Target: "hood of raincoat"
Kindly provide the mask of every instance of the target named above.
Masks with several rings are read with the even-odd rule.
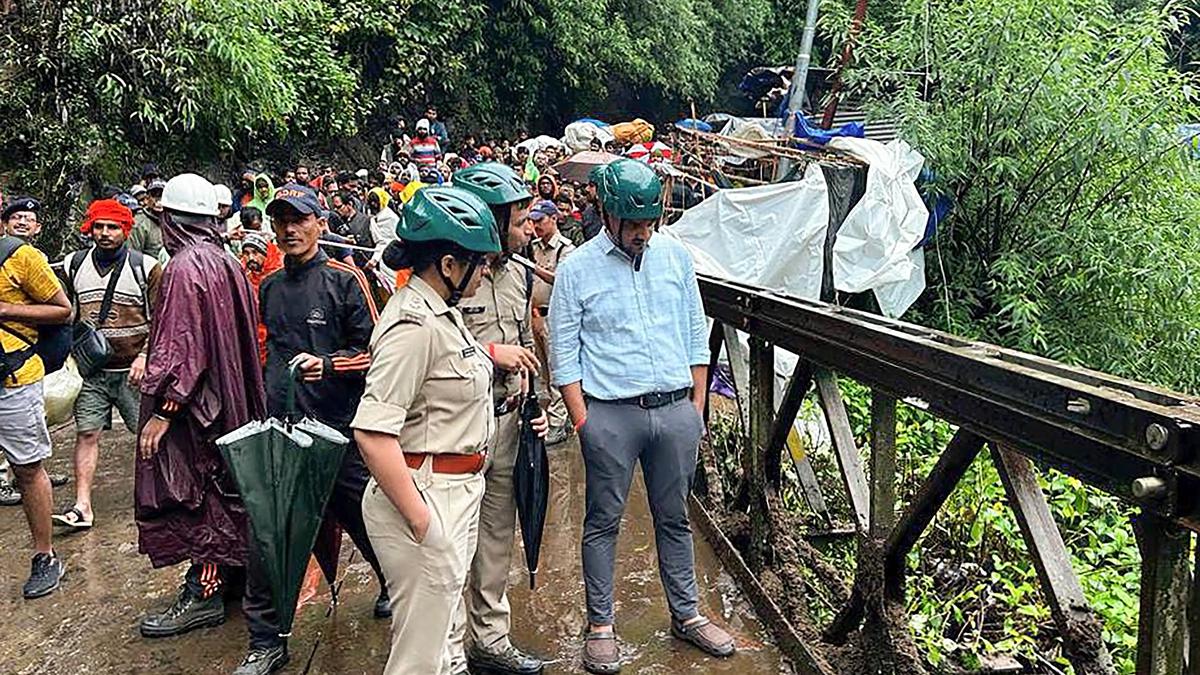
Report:
[[[391,198],[387,191],[379,187],[370,189],[369,193],[377,196],[380,203],[381,209],[387,209]]]
[[[163,244],[170,256],[176,256],[185,249],[201,243],[211,243],[223,248],[224,242],[222,234],[224,230],[217,217],[191,215],[187,214],[173,214],[168,210],[164,210],[159,219],[163,237]]]
[[[262,173],[256,175],[251,190],[252,198],[248,205],[256,207],[263,213],[265,219],[266,211],[266,207],[273,198],[275,191],[275,187],[272,180],[268,174]],[[257,185],[259,180],[265,180],[268,186],[268,197],[264,200],[259,197]]]

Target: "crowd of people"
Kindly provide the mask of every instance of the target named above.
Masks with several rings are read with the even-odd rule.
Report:
[[[581,549],[588,610],[582,661],[589,672],[614,673],[621,669],[613,604],[616,539],[635,466],[641,463],[653,515],[660,573],[672,616],[670,633],[719,658],[734,652],[731,636],[700,614],[686,501],[702,433],[709,356],[704,315],[691,258],[680,245],[653,232],[663,212],[663,185],[649,164],[624,158],[596,167],[585,184],[557,181],[554,154],[467,136],[453,153],[445,125],[431,107],[409,133],[398,123],[375,169],[350,172],[299,164],[277,176],[247,168],[232,189],[188,172],[164,180],[157,166],[146,165],[132,188],[111,190],[89,204],[79,230],[85,244],[54,266],[38,247],[40,203],[33,197],[10,198],[0,214],[5,237],[0,240],[0,445],[15,477],[11,491],[23,506],[36,550],[23,596],[38,599],[61,588],[67,568],[53,548],[53,534],[85,531],[114,514],[96,513],[91,496],[99,461],[134,461],[137,543],[154,568],[188,563],[179,593],[145,616],[139,628],[146,638],[173,636],[224,622],[231,580],[243,574],[249,649],[237,675],[273,673],[289,661],[268,582],[248,533],[247,515],[214,440],[252,421],[284,414],[294,372],[297,408],[351,439],[326,510],[371,564],[381,588],[373,614],[391,618],[392,645],[385,673],[542,672],[543,661],[513,645],[507,588],[516,524],[513,472],[521,427],[520,400],[535,391],[546,411],[530,425],[552,447],[578,434],[586,468],[586,515]],[[52,451],[42,403],[44,376],[62,365],[64,343],[84,380],[75,404],[74,501],[56,510],[45,464]],[[135,457],[100,457],[100,440],[115,409],[137,441]]]

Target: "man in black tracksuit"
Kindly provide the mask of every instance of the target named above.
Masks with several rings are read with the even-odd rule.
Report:
[[[285,411],[289,372],[294,363],[300,372],[296,388],[296,405],[301,414],[324,423],[353,439],[349,428],[365,386],[365,377],[370,364],[369,341],[378,314],[364,276],[355,268],[327,257],[318,244],[324,224],[315,194],[305,186],[290,184],[280,188],[267,208],[286,266],[263,280],[259,292],[260,317],[267,330],[267,357],[265,376],[268,412],[279,418]],[[251,554],[243,607],[250,633],[250,653],[234,675],[265,675],[283,666],[287,660],[286,641],[280,637],[269,584],[260,563]],[[382,589],[374,610],[377,618],[391,616],[383,577],[362,520],[361,503],[369,473],[352,439],[327,506],[326,517],[335,518],[374,569]]]

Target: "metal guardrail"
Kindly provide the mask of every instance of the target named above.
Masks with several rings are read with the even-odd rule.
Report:
[[[882,606],[903,599],[905,559],[979,452],[989,446],[1064,643],[1064,653],[1080,673],[1112,673],[1113,666],[1071,564],[1068,552],[1036,480],[1035,463],[1057,469],[1141,507],[1133,525],[1143,557],[1138,673],[1180,675],[1183,666],[1191,588],[1189,568],[1190,530],[1200,532],[1200,399],[867,313],[781,295],[756,287],[701,275],[700,286],[707,313],[714,319],[714,366],[722,343],[731,358],[742,417],[751,442],[740,460],[743,479],[737,495],[726,506],[747,512],[751,525],[750,548],[741,552],[751,570],[770,561],[785,444],[805,395],[814,387],[829,425],[844,487],[855,514],[861,549],[852,596],[823,635],[826,642],[838,645],[888,614]],[[895,401],[913,398],[923,400],[931,413],[960,427],[903,514],[895,514]],[[848,376],[873,390],[869,481],[833,372]],[[774,382],[774,345],[801,357],[781,400]],[[806,672],[829,672],[811,643],[794,656]],[[806,499],[819,488],[806,458],[793,456]],[[798,642],[793,627],[769,621],[785,631],[781,646]],[[1200,640],[1193,640],[1191,664],[1200,672]],[[750,335],[748,357],[732,328]],[[780,613],[774,605],[762,608],[767,616]],[[1191,634],[1200,636],[1200,619]]]

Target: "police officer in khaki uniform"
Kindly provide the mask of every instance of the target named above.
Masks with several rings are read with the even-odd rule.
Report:
[[[467,670],[468,661],[472,671],[506,674],[532,675],[542,671],[542,661],[517,649],[510,640],[511,611],[506,592],[515,538],[516,508],[512,481],[520,429],[519,396],[523,387],[531,386],[538,367],[530,321],[530,298],[533,282],[533,274],[504,255],[494,262],[478,293],[462,306],[463,317],[471,333],[485,346],[496,365],[493,392],[497,431],[489,450],[485,493],[479,520],[478,548],[470,569],[463,606],[450,640],[455,673]],[[472,192],[491,207],[506,254],[526,249],[532,237],[532,228],[527,217],[532,196],[525,184],[511,168],[490,161],[455,172],[452,185]],[[544,415],[532,426],[544,434],[547,422]],[[465,653],[464,643],[470,643],[469,653]]]
[[[541,363],[540,376],[542,385],[548,392],[548,404],[549,430],[546,440],[547,447],[565,442],[571,430],[566,408],[559,390],[550,384],[551,380],[548,345],[549,341],[549,308],[554,274],[559,263],[576,248],[574,244],[559,231],[560,210],[551,200],[542,200],[534,205],[529,214],[536,238],[531,245],[533,260],[537,266],[532,293],[532,327],[537,350],[536,355]]]
[[[496,430],[491,391],[493,365],[484,349],[470,334],[456,305],[476,293],[488,269],[488,257],[501,251],[494,219],[488,207],[470,193],[453,188],[426,188],[407,205],[397,233],[404,243],[401,256],[414,273],[408,283],[390,299],[371,337],[372,360],[363,397],[351,426],[372,476],[361,505],[366,529],[387,579],[392,612],[392,643],[384,675],[452,674],[448,640],[475,548],[479,511],[485,488],[483,472],[489,440]]]

